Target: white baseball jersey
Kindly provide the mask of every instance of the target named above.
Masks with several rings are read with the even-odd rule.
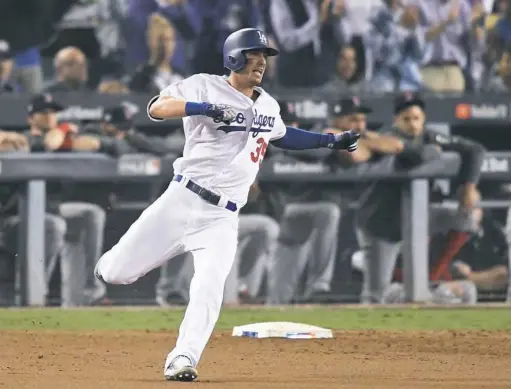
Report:
[[[182,174],[202,186],[226,197],[240,206],[246,203],[249,190],[255,179],[270,141],[283,137],[287,131],[280,115],[280,108],[276,100],[261,88],[255,88],[261,95],[254,101],[231,86],[224,77],[207,74],[198,74],[172,84],[160,92],[160,96],[170,96],[192,102],[207,102],[213,104],[226,104],[238,111],[235,120],[229,125],[205,116],[193,116],[183,118],[184,132],[186,140],[182,157],[176,160],[173,166],[175,174]]]

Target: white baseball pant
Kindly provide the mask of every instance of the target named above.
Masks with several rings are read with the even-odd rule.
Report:
[[[96,269],[105,282],[115,284],[130,284],[167,261],[185,252],[192,252],[195,272],[190,285],[190,299],[180,328],[176,346],[170,355],[186,355],[197,365],[213,330],[221,309],[225,281],[231,269],[236,254],[238,225],[238,213],[210,204],[184,186],[189,180],[185,179],[180,182],[173,181],[162,195],[142,213],[116,245],[102,256]]]

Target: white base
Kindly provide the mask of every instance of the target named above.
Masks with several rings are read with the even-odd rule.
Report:
[[[333,334],[331,330],[315,326],[304,324],[288,322],[266,322],[264,323],[257,323],[234,327],[233,329],[232,336],[256,338],[275,338],[298,339],[308,339],[333,338]]]

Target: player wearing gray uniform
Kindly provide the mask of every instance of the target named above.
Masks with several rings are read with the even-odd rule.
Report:
[[[440,156],[440,150],[459,152],[462,158],[462,164],[457,181],[460,186],[460,204],[458,209],[432,209],[430,217],[431,232],[448,231],[447,244],[437,260],[446,265],[459,250],[468,238],[468,232],[473,232],[475,227],[472,212],[479,197],[476,186],[479,178],[484,150],[479,144],[463,138],[439,134],[424,128],[425,117],[423,100],[419,96],[411,94],[404,94],[395,100],[395,125],[381,131],[385,134],[399,138],[403,143],[403,149],[396,157],[396,163],[404,167],[411,167]],[[382,302],[386,290],[391,283],[393,270],[401,247],[401,204],[399,184],[382,181],[377,181],[364,193],[357,215],[357,235],[359,244],[365,255],[367,269],[362,292],[362,302]]]
[[[317,196],[318,192],[306,185],[289,186],[268,193],[268,198],[275,204],[274,208],[277,213],[276,217],[280,220],[280,232],[273,259],[270,264],[268,276],[267,304],[288,304],[295,300],[303,300],[312,301],[322,298],[324,294],[329,292],[334,270],[336,257],[339,226],[341,215],[339,205],[331,201],[325,201]],[[333,154],[332,150],[281,151],[279,155],[277,150],[272,150],[277,158],[314,162],[324,160]],[[298,119],[291,105],[280,102],[281,117],[287,125],[297,127]],[[302,277],[305,277],[305,285],[301,285]]]
[[[508,269],[511,269],[511,209],[510,207],[508,210],[506,225],[506,235],[508,246],[508,260],[509,262]],[[507,302],[511,303],[511,270],[509,272],[508,284],[507,301]]]

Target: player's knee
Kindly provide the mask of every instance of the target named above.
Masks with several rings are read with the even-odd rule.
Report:
[[[123,285],[131,284],[136,281],[139,277],[132,274],[128,273],[126,268],[116,265],[116,261],[109,257],[107,254],[100,259],[97,267],[97,271],[103,281],[110,284]]]
[[[66,221],[62,218],[56,215],[46,214],[45,217],[45,228],[47,233],[57,237],[62,237],[66,234],[67,226]]]
[[[89,203],[85,203],[87,204],[83,204],[82,209],[83,217],[89,220],[93,221],[98,224],[104,224],[106,219],[106,214],[105,210],[101,207],[95,204]]]

